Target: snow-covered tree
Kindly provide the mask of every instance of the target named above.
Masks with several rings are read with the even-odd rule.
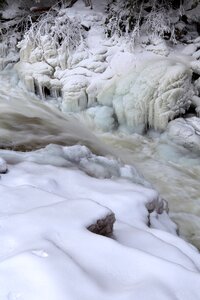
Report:
[[[145,1],[133,0],[124,1],[118,0],[110,0],[106,8],[108,15],[106,19],[106,25],[107,29],[106,31],[109,37],[115,34],[119,36],[123,36],[130,33],[133,39],[140,33],[141,29],[145,30],[147,34],[151,35],[152,34],[164,37],[169,34],[171,39],[175,39],[174,36],[174,24],[170,15],[170,14],[174,7],[180,7],[180,1],[154,0]],[[177,14],[179,13],[177,10]]]

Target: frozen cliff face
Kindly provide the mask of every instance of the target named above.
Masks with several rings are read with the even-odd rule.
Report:
[[[77,112],[86,111],[88,116],[94,120],[96,126],[106,131],[119,127],[126,128],[131,132],[137,132],[142,133],[148,128],[153,128],[161,131],[165,129],[169,121],[180,115],[184,114],[191,104],[193,93],[193,85],[191,84],[192,72],[190,65],[178,59],[164,58],[152,56],[150,60],[144,55],[138,65],[134,67],[134,60],[135,58],[133,54],[115,54],[120,49],[116,49],[113,55],[109,54],[109,49],[106,49],[104,54],[97,53],[93,58],[88,58],[85,51],[81,50],[71,57],[71,68],[64,70],[57,68],[52,78],[53,68],[45,62],[36,62],[32,64],[21,62],[16,67],[21,78],[30,92],[37,92],[44,100],[47,94],[58,97],[62,95],[60,102],[60,109],[64,112]],[[97,56],[97,60],[102,59],[106,62],[93,62],[95,56]],[[124,60],[124,65],[122,61],[116,61],[116,57]],[[103,67],[102,73],[97,68]]]
[[[72,8],[62,9],[58,12],[50,13],[45,17],[41,18],[40,22],[31,28],[19,45],[20,51],[20,61],[16,66],[20,79],[28,90],[39,95],[42,100],[54,98],[54,104],[64,113],[78,113],[82,119],[98,129],[105,131],[109,131],[118,129],[123,131],[143,133],[150,128],[161,131],[165,130],[168,122],[179,116],[184,115],[192,102],[198,114],[198,104],[193,94],[198,97],[199,81],[192,82],[192,73],[199,74],[199,43],[198,38],[185,47],[177,46],[170,55],[172,49],[168,46],[167,42],[157,36],[151,37],[151,43],[147,36],[141,36],[140,40],[141,44],[133,50],[125,38],[108,38],[105,34],[103,6],[106,4],[94,2],[94,7],[92,11],[84,5],[84,1],[78,1]]]
[[[113,106],[119,125],[126,126],[129,130],[133,132],[137,131],[142,132],[147,128],[153,128],[157,130],[164,130],[170,120],[174,119],[177,115],[184,114],[186,109],[190,106],[190,102],[192,95],[191,76],[191,72],[186,65],[169,59],[150,61],[138,68],[140,69],[134,69],[127,75],[112,81],[112,83],[103,89],[101,93],[98,96],[98,102],[104,105],[108,105]]]

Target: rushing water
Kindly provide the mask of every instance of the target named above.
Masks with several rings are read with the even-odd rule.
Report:
[[[162,144],[159,139],[151,139],[135,135],[131,136],[121,136],[105,135],[103,139],[113,146],[126,163],[133,163],[144,176],[160,193],[169,203],[171,217],[179,226],[180,235],[185,238],[200,249],[200,187],[199,183],[200,173],[200,160],[198,157],[190,156],[177,151],[176,147],[170,147],[166,144]]]
[[[144,175],[169,203],[172,218],[178,223],[181,235],[186,238],[200,249],[200,187],[199,183],[200,171],[200,159],[188,153],[182,152],[177,148],[169,145],[159,137],[151,138],[138,135],[99,134],[100,138],[104,140],[108,146],[106,146],[88,130],[84,126],[80,125],[76,118],[69,116],[65,116],[59,112],[56,108],[50,106],[39,100],[32,94],[26,92],[18,85],[18,81],[13,71],[0,72],[0,147],[25,151],[42,147],[50,143],[56,143],[64,145],[70,145],[76,143],[80,143],[85,144],[98,153],[104,154],[113,153],[117,154],[125,163],[134,164],[140,171]]]
[[[108,147],[104,146],[101,141],[96,138],[85,126],[81,125],[74,116],[66,116],[53,106],[41,101],[33,94],[27,92],[20,87],[16,74],[12,71],[0,72],[0,147],[9,149],[25,151],[40,148],[52,143],[63,145],[72,145],[76,143],[81,143],[91,148],[95,152],[105,154],[109,152]]]

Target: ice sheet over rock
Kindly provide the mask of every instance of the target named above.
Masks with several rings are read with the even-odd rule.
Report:
[[[191,118],[182,119],[184,118],[179,118],[170,122],[167,128],[167,132],[166,133],[169,139],[173,141],[176,144],[180,145],[189,150],[195,153],[200,153],[200,119],[197,117],[189,117]]]

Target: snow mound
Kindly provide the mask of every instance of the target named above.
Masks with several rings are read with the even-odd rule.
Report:
[[[9,173],[2,175],[0,186],[1,197],[0,208],[1,213],[0,226],[0,240],[1,244],[0,255],[0,296],[1,300],[14,299],[48,299],[52,300],[63,299],[111,299],[115,298],[121,300],[133,298],[142,299],[155,299],[155,293],[160,300],[173,299],[185,300],[189,297],[195,300],[199,298],[198,288],[200,283],[199,269],[200,265],[199,253],[191,246],[176,236],[175,229],[165,210],[158,214],[155,209],[155,204],[158,200],[158,194],[154,190],[134,183],[118,175],[100,179],[89,176],[79,168],[82,160],[86,159],[88,164],[94,163],[90,159],[98,161],[98,165],[116,170],[117,162],[110,159],[96,156],[83,146],[63,147],[53,145],[35,152],[19,153],[12,151],[0,150],[0,156],[7,160],[9,167]],[[101,220],[110,219],[114,212],[116,218],[112,239],[91,232],[95,232],[97,224],[101,228]],[[69,165],[55,163],[61,158],[67,160]],[[46,159],[41,167],[41,160],[42,154]],[[118,168],[127,168],[119,164]],[[179,280],[174,280],[175,273]],[[77,286],[77,281],[83,283]]]

